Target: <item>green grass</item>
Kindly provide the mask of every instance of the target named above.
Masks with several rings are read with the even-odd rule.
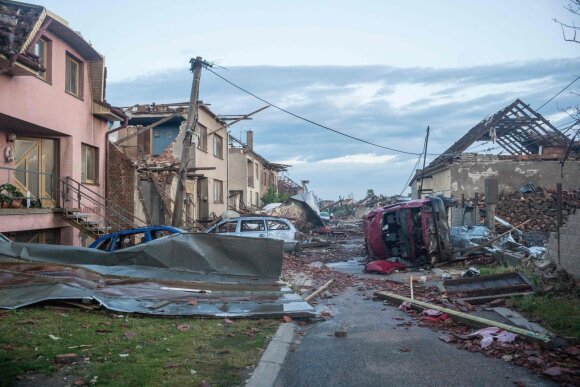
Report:
[[[494,264],[496,265],[484,266],[478,267],[481,276],[486,276],[504,273],[509,273],[517,271],[516,268],[499,264]]]
[[[545,295],[545,296],[532,295],[527,296],[511,298],[508,304],[515,309],[520,311],[528,318],[540,318],[542,326],[560,336],[580,338],[580,299],[574,295],[566,296]]]
[[[226,324],[220,319],[163,318],[126,315],[122,317],[108,312],[73,309],[51,309],[38,307],[0,313],[0,385],[11,384],[17,376],[29,373],[53,374],[56,369],[54,359],[58,354],[75,353],[82,356],[81,364],[73,367],[72,374],[87,381],[93,380],[96,375],[99,385],[154,386],[163,384],[176,385],[199,385],[204,379],[212,385],[240,385],[246,377],[249,367],[255,365],[269,336],[273,335],[279,323],[275,320],[237,320],[232,324]],[[191,328],[183,332],[175,327],[180,324],[188,324]],[[52,340],[49,335],[57,336],[60,340]]]

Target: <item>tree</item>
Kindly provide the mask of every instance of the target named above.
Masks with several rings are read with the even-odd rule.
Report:
[[[367,197],[370,196],[374,196],[375,194],[374,195],[374,190],[372,189],[368,189],[367,192]]]
[[[564,40],[569,42],[580,43],[580,26],[576,26],[576,21],[572,19],[571,23],[565,23],[556,19],[552,19],[561,26],[563,36]],[[568,4],[565,8],[576,17],[580,17],[580,0],[569,0]]]
[[[261,197],[263,205],[266,205],[272,203],[281,203],[287,200],[290,196],[289,194],[285,194],[277,193],[276,190],[275,186],[271,185],[268,189],[268,191]]]

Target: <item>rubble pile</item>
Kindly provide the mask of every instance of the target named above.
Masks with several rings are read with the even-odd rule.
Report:
[[[564,385],[577,385],[580,381],[580,345],[568,345],[561,348],[548,348],[537,342],[524,341],[515,336],[512,340],[490,340],[490,336],[483,332],[490,329],[478,330],[455,321],[450,317],[444,314],[433,315],[426,310],[422,312],[401,305],[400,309],[404,310],[413,320],[410,325],[414,323],[421,327],[426,327],[445,334],[439,336],[440,340],[471,352],[480,352],[486,355],[498,358],[515,365],[521,366]],[[466,303],[465,305],[452,305],[453,308],[467,311],[476,308]],[[443,302],[437,299],[430,299],[430,303],[450,306],[448,301]],[[384,304],[391,304],[386,300]]]
[[[502,193],[498,204],[496,210],[497,215],[515,225],[531,220],[524,228],[531,230],[551,232],[556,230],[557,222],[557,202],[555,190],[546,190],[541,188],[537,188],[534,192],[523,193],[519,192],[507,193]],[[567,190],[562,192],[562,212],[563,222],[567,220],[568,215],[573,214],[580,205],[580,190]]]

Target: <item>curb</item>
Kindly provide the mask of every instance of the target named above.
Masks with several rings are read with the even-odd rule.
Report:
[[[282,366],[296,335],[294,330],[297,328],[297,324],[293,322],[289,323],[282,323],[263,354],[256,368],[246,383],[245,387],[269,387],[273,386],[281,370]]]

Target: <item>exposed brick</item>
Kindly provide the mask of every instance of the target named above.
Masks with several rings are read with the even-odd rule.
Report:
[[[135,204],[134,199],[134,192],[136,188],[137,173],[131,161],[122,151],[119,147],[109,144],[109,153],[107,177],[107,198],[113,203],[123,208],[132,215],[134,215]],[[120,229],[132,227],[132,224],[122,221],[119,216],[112,214],[109,217],[112,224],[118,224]]]

